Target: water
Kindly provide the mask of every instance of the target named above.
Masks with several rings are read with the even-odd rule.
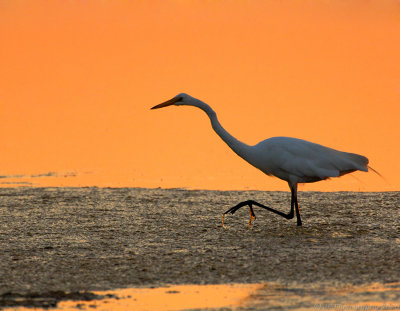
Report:
[[[309,290],[316,288],[332,288],[322,292],[329,298],[330,293],[346,286],[369,288],[374,284],[387,288],[400,281],[400,192],[371,193],[341,192],[331,193],[299,192],[299,202],[302,214],[303,227],[297,227],[295,219],[289,221],[260,209],[254,209],[257,217],[251,230],[247,229],[249,211],[245,208],[225,218],[226,230],[221,225],[221,214],[236,203],[250,198],[283,211],[290,211],[290,192],[235,191],[209,191],[176,189],[94,188],[21,188],[0,188],[0,296],[10,292],[25,295],[37,293],[92,291],[131,287],[156,287],[168,284],[194,284],[267,283],[270,290],[273,286]],[[398,301],[400,294],[395,294],[388,298],[390,303]],[[265,302],[265,295],[259,294],[254,297]]]

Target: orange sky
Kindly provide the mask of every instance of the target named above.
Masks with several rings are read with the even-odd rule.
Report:
[[[286,182],[266,176],[235,155],[213,131],[205,114],[191,107],[172,107],[153,111],[149,108],[181,92],[186,92],[205,101],[213,107],[225,129],[244,142],[252,144],[272,136],[291,136],[305,139],[341,150],[363,154],[369,158],[371,166],[385,176],[386,181],[373,174],[359,173],[333,180],[303,186],[299,190],[356,190],[369,191],[400,190],[399,174],[400,134],[400,4],[399,0],[355,1],[57,1],[5,1],[0,2],[0,185],[9,186],[16,182],[29,182],[41,186],[183,187],[207,189],[239,189],[288,190]],[[40,174],[52,175],[45,177],[31,177]]]

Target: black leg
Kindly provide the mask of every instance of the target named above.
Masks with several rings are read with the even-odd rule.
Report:
[[[291,208],[289,213],[287,214],[288,218],[286,219],[293,219],[294,217],[295,201],[295,194],[293,189],[291,188],[290,187],[291,191]]]
[[[292,193],[292,197],[294,194],[294,202],[296,213],[297,222],[297,226],[302,226],[301,216],[300,211],[298,204],[297,195],[297,186],[296,184],[293,188]]]
[[[237,210],[241,208],[241,207],[248,206],[252,209],[252,205],[254,205],[265,209],[269,211],[279,215],[287,219],[292,219],[294,216],[294,202],[290,205],[292,205],[291,211],[287,214],[286,214],[282,212],[266,206],[259,203],[253,200],[249,200],[241,202],[240,203],[223,213],[224,215],[228,213],[234,214]],[[253,212],[253,216],[255,216],[254,211]]]
[[[249,206],[250,210],[250,216],[249,227],[250,229],[252,219],[256,218],[253,208],[253,205],[263,208],[267,210],[283,217],[286,219],[293,219],[296,210],[297,223],[298,227],[302,225],[300,213],[298,204],[297,199],[297,185],[294,186],[290,187],[291,191],[291,208],[289,213],[287,214],[259,203],[253,200],[249,200],[241,202],[235,206],[229,209],[223,213],[222,222],[223,224],[224,216],[229,213],[234,214],[236,211],[245,206]]]

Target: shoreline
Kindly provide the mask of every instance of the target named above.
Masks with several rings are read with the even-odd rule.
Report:
[[[290,193],[290,189],[284,190],[241,189],[212,189],[200,188],[178,187],[151,187],[129,186],[95,186],[97,185],[81,186],[82,185],[74,186],[69,185],[67,186],[60,186],[33,184],[16,183],[0,182],[0,189],[61,189],[88,189],[119,190],[123,189],[140,190],[148,190],[183,191],[194,191],[217,192],[249,192],[253,193],[262,192],[268,193],[272,192],[277,193]],[[302,190],[300,187],[298,191],[300,193],[387,193],[400,192],[400,190],[334,190],[336,189],[328,190]]]

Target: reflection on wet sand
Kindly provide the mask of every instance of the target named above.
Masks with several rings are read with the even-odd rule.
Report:
[[[211,308],[234,307],[244,304],[251,293],[262,287],[262,284],[229,284],[225,285],[179,285],[166,287],[150,288],[138,288],[122,289],[95,293],[101,295],[112,295],[117,298],[108,298],[103,300],[81,301],[64,301],[59,304],[58,310],[71,310],[91,308],[98,310],[134,310],[138,311],[143,310],[175,310],[198,309]]]
[[[59,302],[55,310],[138,310],[186,310],[190,309],[237,310],[285,310],[289,309],[300,310],[400,310],[400,283],[390,283],[386,284],[376,283],[356,286],[352,285],[337,285],[317,283],[307,284],[295,284],[285,285],[275,282],[252,284],[193,285],[175,285],[163,287],[145,288],[132,288],[107,291],[99,291],[92,293],[93,297],[102,297],[102,299],[95,298],[82,301],[72,300]],[[32,310],[28,308],[18,308],[19,311]]]

